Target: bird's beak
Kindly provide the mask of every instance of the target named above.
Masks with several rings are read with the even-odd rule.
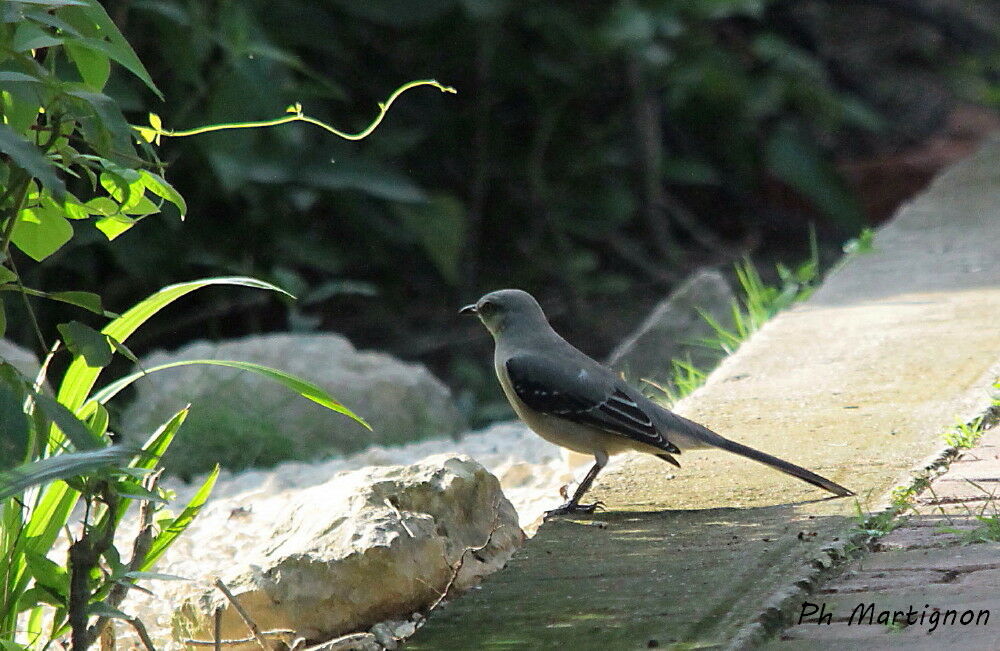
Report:
[[[475,304],[471,304],[466,306],[465,306],[459,310],[459,314],[468,315],[473,315],[477,314],[477,309]]]

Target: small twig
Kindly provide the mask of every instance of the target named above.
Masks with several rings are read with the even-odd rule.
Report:
[[[132,626],[148,651],[156,651],[156,650],[142,621],[137,616],[127,616],[125,620],[127,622]]]
[[[213,614],[213,633],[214,647],[215,651],[220,651],[222,645],[221,640],[222,608],[220,607],[216,607]]]
[[[194,646],[213,646],[217,649],[223,646],[232,646],[254,642],[256,638],[252,636],[244,638],[234,639],[221,639],[221,632],[216,632],[216,638],[212,640],[184,639],[184,644]],[[263,631],[259,633],[263,637],[279,637],[293,635],[296,631],[288,629],[274,629],[276,630]],[[221,613],[221,608],[217,611]]]
[[[477,547],[466,547],[455,563],[451,567],[451,575],[443,590],[436,600],[435,600],[428,609],[428,613],[440,605],[448,596],[458,578],[465,561],[467,555],[471,553],[475,555],[481,552],[489,546],[495,533],[500,527],[499,501],[494,504],[494,518],[491,525],[491,529],[484,543]]]
[[[396,505],[395,505],[388,497],[384,499],[384,503],[395,513],[400,522],[400,523],[411,539],[416,537],[405,521],[402,514]]]
[[[234,607],[240,617],[250,630],[254,638],[260,647],[266,651],[270,651],[268,645],[259,628],[249,615],[239,603],[231,592],[221,579],[216,578],[214,584],[226,597]]]

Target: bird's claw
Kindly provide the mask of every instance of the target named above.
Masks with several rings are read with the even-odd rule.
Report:
[[[570,502],[551,510],[545,512],[545,518],[552,516],[578,513],[591,514],[598,510],[605,510],[605,502],[598,500],[593,503],[587,504],[574,504]]]

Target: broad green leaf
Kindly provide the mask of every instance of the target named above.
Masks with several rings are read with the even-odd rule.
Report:
[[[147,189],[154,194],[174,204],[178,209],[182,218],[186,215],[187,211],[186,203],[181,194],[161,176],[147,170],[140,170],[142,181]]]
[[[16,495],[33,486],[91,473],[105,468],[123,464],[134,454],[134,449],[122,445],[93,450],[61,454],[23,465],[8,471],[0,472],[0,500]],[[54,511],[61,512],[65,507],[61,505],[62,499],[67,495],[66,491],[57,491],[54,496],[52,507]],[[49,523],[58,522],[59,517],[52,517],[48,521],[36,523],[40,529]],[[65,521],[64,517],[52,534],[52,540]],[[76,500],[76,495],[71,495],[73,504]],[[32,520],[34,523],[36,513],[32,513]],[[25,534],[30,535],[31,530],[26,530]],[[68,518],[68,508],[64,511]]]
[[[86,7],[68,7],[60,11],[60,16],[84,34],[101,45],[97,45],[88,41],[88,45],[103,52],[130,71],[141,80],[162,100],[163,96],[152,80],[147,70],[105,10],[96,0],[84,0]]]
[[[84,111],[79,114],[85,137],[88,137],[89,144],[99,151],[106,150],[113,150],[118,154],[127,154],[133,151],[132,144],[132,131],[121,111],[119,104],[105,94],[81,89],[72,89],[65,91],[65,95],[80,100],[90,111]],[[95,131],[90,128],[89,118],[96,118],[103,129]]]
[[[69,574],[65,569],[43,555],[38,553],[28,552],[26,558],[28,567],[37,584],[49,590],[54,594],[64,598],[68,597],[69,589]]]
[[[15,281],[18,275],[6,267],[0,264],[0,284],[3,284]]]
[[[164,527],[153,541],[149,552],[139,568],[140,571],[148,571],[158,559],[181,533],[187,528],[203,507],[209,496],[218,476],[220,466],[216,465],[214,469],[180,514]]]
[[[107,336],[78,321],[56,325],[68,349],[76,356],[82,356],[88,365],[92,367],[105,367],[111,362],[113,350]]]
[[[24,396],[17,392],[4,382],[0,382],[0,470],[11,468],[24,460],[26,455],[29,442],[29,421],[23,410]]]
[[[42,80],[36,77],[23,73],[12,71],[0,71],[0,83],[6,84],[11,83],[28,83],[41,84]]]
[[[165,287],[133,307],[103,328],[102,332],[117,341],[124,343],[133,332],[155,314],[177,299],[195,290],[212,285],[233,285],[272,290],[287,295],[288,293],[275,285],[247,277],[219,277],[177,284]],[[72,411],[79,409],[85,402],[101,370],[88,367],[83,359],[75,359],[70,365],[60,385],[58,400]]]
[[[19,213],[14,228],[11,240],[18,248],[30,257],[37,261],[42,261],[54,253],[72,238],[74,232],[72,226],[58,211],[41,207],[24,209]]]
[[[17,606],[18,612],[22,612],[42,603],[48,604],[56,606],[65,604],[50,592],[39,586],[35,586],[25,591],[18,599]]]
[[[111,318],[119,316],[112,312],[107,311],[102,308],[100,296],[92,293],[79,291],[51,292],[45,292],[31,288],[23,287],[25,288],[7,286],[9,287],[0,287],[0,291],[9,289],[12,290],[23,291],[29,295],[70,304],[80,307],[99,315]]]
[[[83,451],[103,448],[106,444],[102,438],[95,435],[86,425],[64,406],[50,397],[43,394],[35,393],[34,398],[38,409],[64,433],[78,451]]]
[[[42,204],[47,208],[57,210],[64,216],[69,219],[88,219],[90,214],[83,203],[73,195],[67,192],[61,201],[57,201],[47,193],[43,193],[41,197]]]
[[[62,39],[58,38],[46,31],[36,24],[32,22],[24,22],[17,26],[10,44],[10,49],[14,52],[25,52],[31,50],[49,47],[62,44]]]
[[[50,292],[46,294],[46,298],[74,305],[85,309],[101,316],[117,316],[112,313],[105,311],[102,306],[101,298],[98,294],[80,291],[65,291],[61,292]]]
[[[66,50],[73,61],[85,84],[95,91],[102,91],[110,75],[110,62],[108,56],[102,52],[94,49],[88,44],[95,39],[78,38],[80,39],[69,39],[65,41]]]
[[[327,392],[317,385],[279,370],[250,362],[229,360],[200,359],[202,360],[186,360],[159,365],[124,377],[110,384],[94,394],[91,400],[102,405],[132,383],[152,373],[167,369],[191,365],[210,365],[228,367],[253,372],[277,382],[298,393],[302,396],[332,410],[350,417],[370,430],[368,423],[332,398]]]
[[[148,197],[143,194],[139,194],[137,200],[131,203],[132,205],[122,207],[122,211],[126,214],[135,217],[142,217],[160,212],[160,206],[155,203]]]
[[[121,174],[109,170],[101,173],[100,178],[101,184],[109,193],[113,199],[122,205],[122,210],[134,207],[144,195],[145,188],[143,183],[140,179],[138,173],[134,173],[134,180],[128,178]]]
[[[104,233],[108,240],[112,241],[120,235],[133,227],[139,220],[123,215],[112,215],[97,219],[94,224],[97,229]]]
[[[90,214],[98,214],[104,216],[110,216],[119,214],[121,212],[120,207],[117,203],[108,197],[97,197],[87,201],[84,205]]]
[[[8,125],[0,123],[0,151],[10,156],[14,164],[23,169],[47,188],[60,200],[65,193],[65,186],[62,180],[56,176],[54,167],[38,147],[23,138]],[[7,93],[5,93],[5,106],[6,100]]]

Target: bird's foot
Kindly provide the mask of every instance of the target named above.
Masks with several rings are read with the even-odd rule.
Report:
[[[569,514],[574,514],[578,513],[591,514],[598,510],[603,510],[605,506],[604,502],[599,500],[589,504],[582,504],[569,502],[559,507],[545,512],[544,517],[547,518],[551,516]]]

